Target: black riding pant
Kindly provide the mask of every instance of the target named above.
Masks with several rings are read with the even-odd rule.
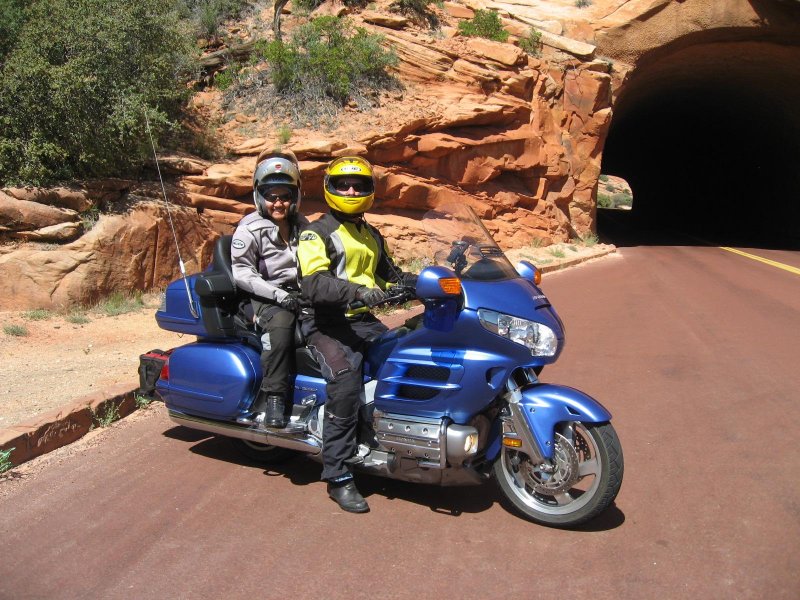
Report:
[[[371,314],[367,313],[354,319],[319,322],[311,320],[303,321],[302,327],[306,342],[320,366],[323,375],[327,383],[326,390],[327,397],[323,427],[323,464],[322,479],[327,481],[340,480],[351,473],[344,461],[353,456],[357,449],[356,434],[360,402],[363,392],[363,382],[362,369],[364,348],[367,342],[388,330],[381,322]]]
[[[263,404],[265,399],[265,395],[277,395],[288,400],[290,375],[294,364],[294,342],[296,318],[295,314],[276,305],[252,301],[257,323],[262,331],[261,341],[263,346],[260,360],[263,377],[260,389],[267,394],[259,394],[257,402]],[[253,405],[253,411],[264,411],[266,407]]]

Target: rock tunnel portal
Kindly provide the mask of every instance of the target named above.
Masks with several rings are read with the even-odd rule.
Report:
[[[629,217],[635,229],[640,232],[662,229],[693,234],[722,243],[750,242],[777,247],[800,247],[800,35],[795,39],[737,39],[729,32],[717,32],[718,39],[705,39],[700,35],[681,40],[640,62],[619,94],[603,156],[603,172],[626,178],[634,193],[634,206]],[[603,216],[599,215],[598,230],[603,235]]]

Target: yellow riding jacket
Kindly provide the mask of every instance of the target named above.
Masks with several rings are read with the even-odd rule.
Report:
[[[303,297],[313,306],[318,316],[322,313],[344,315],[347,305],[355,301],[357,291],[361,286],[386,288],[388,284],[400,282],[401,271],[395,266],[384,240],[378,231],[361,218],[355,221],[340,219],[337,215],[330,213],[304,228],[299,237],[297,252]],[[366,307],[351,312],[348,316],[367,311]]]

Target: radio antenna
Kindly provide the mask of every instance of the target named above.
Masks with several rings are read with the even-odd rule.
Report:
[[[187,295],[191,315],[196,319],[200,317],[193,300],[186,274],[185,266],[183,262],[177,237],[172,217],[172,212],[161,173],[155,145],[150,126],[146,110],[144,112],[147,130],[153,152],[158,175],[167,212],[168,220],[175,244],[176,249],[179,262],[179,267]]]

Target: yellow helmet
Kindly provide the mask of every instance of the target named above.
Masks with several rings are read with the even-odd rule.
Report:
[[[350,215],[363,213],[370,209],[374,201],[375,184],[372,166],[366,159],[359,157],[341,157],[332,161],[326,169],[324,181],[324,196],[327,203],[334,210]]]

